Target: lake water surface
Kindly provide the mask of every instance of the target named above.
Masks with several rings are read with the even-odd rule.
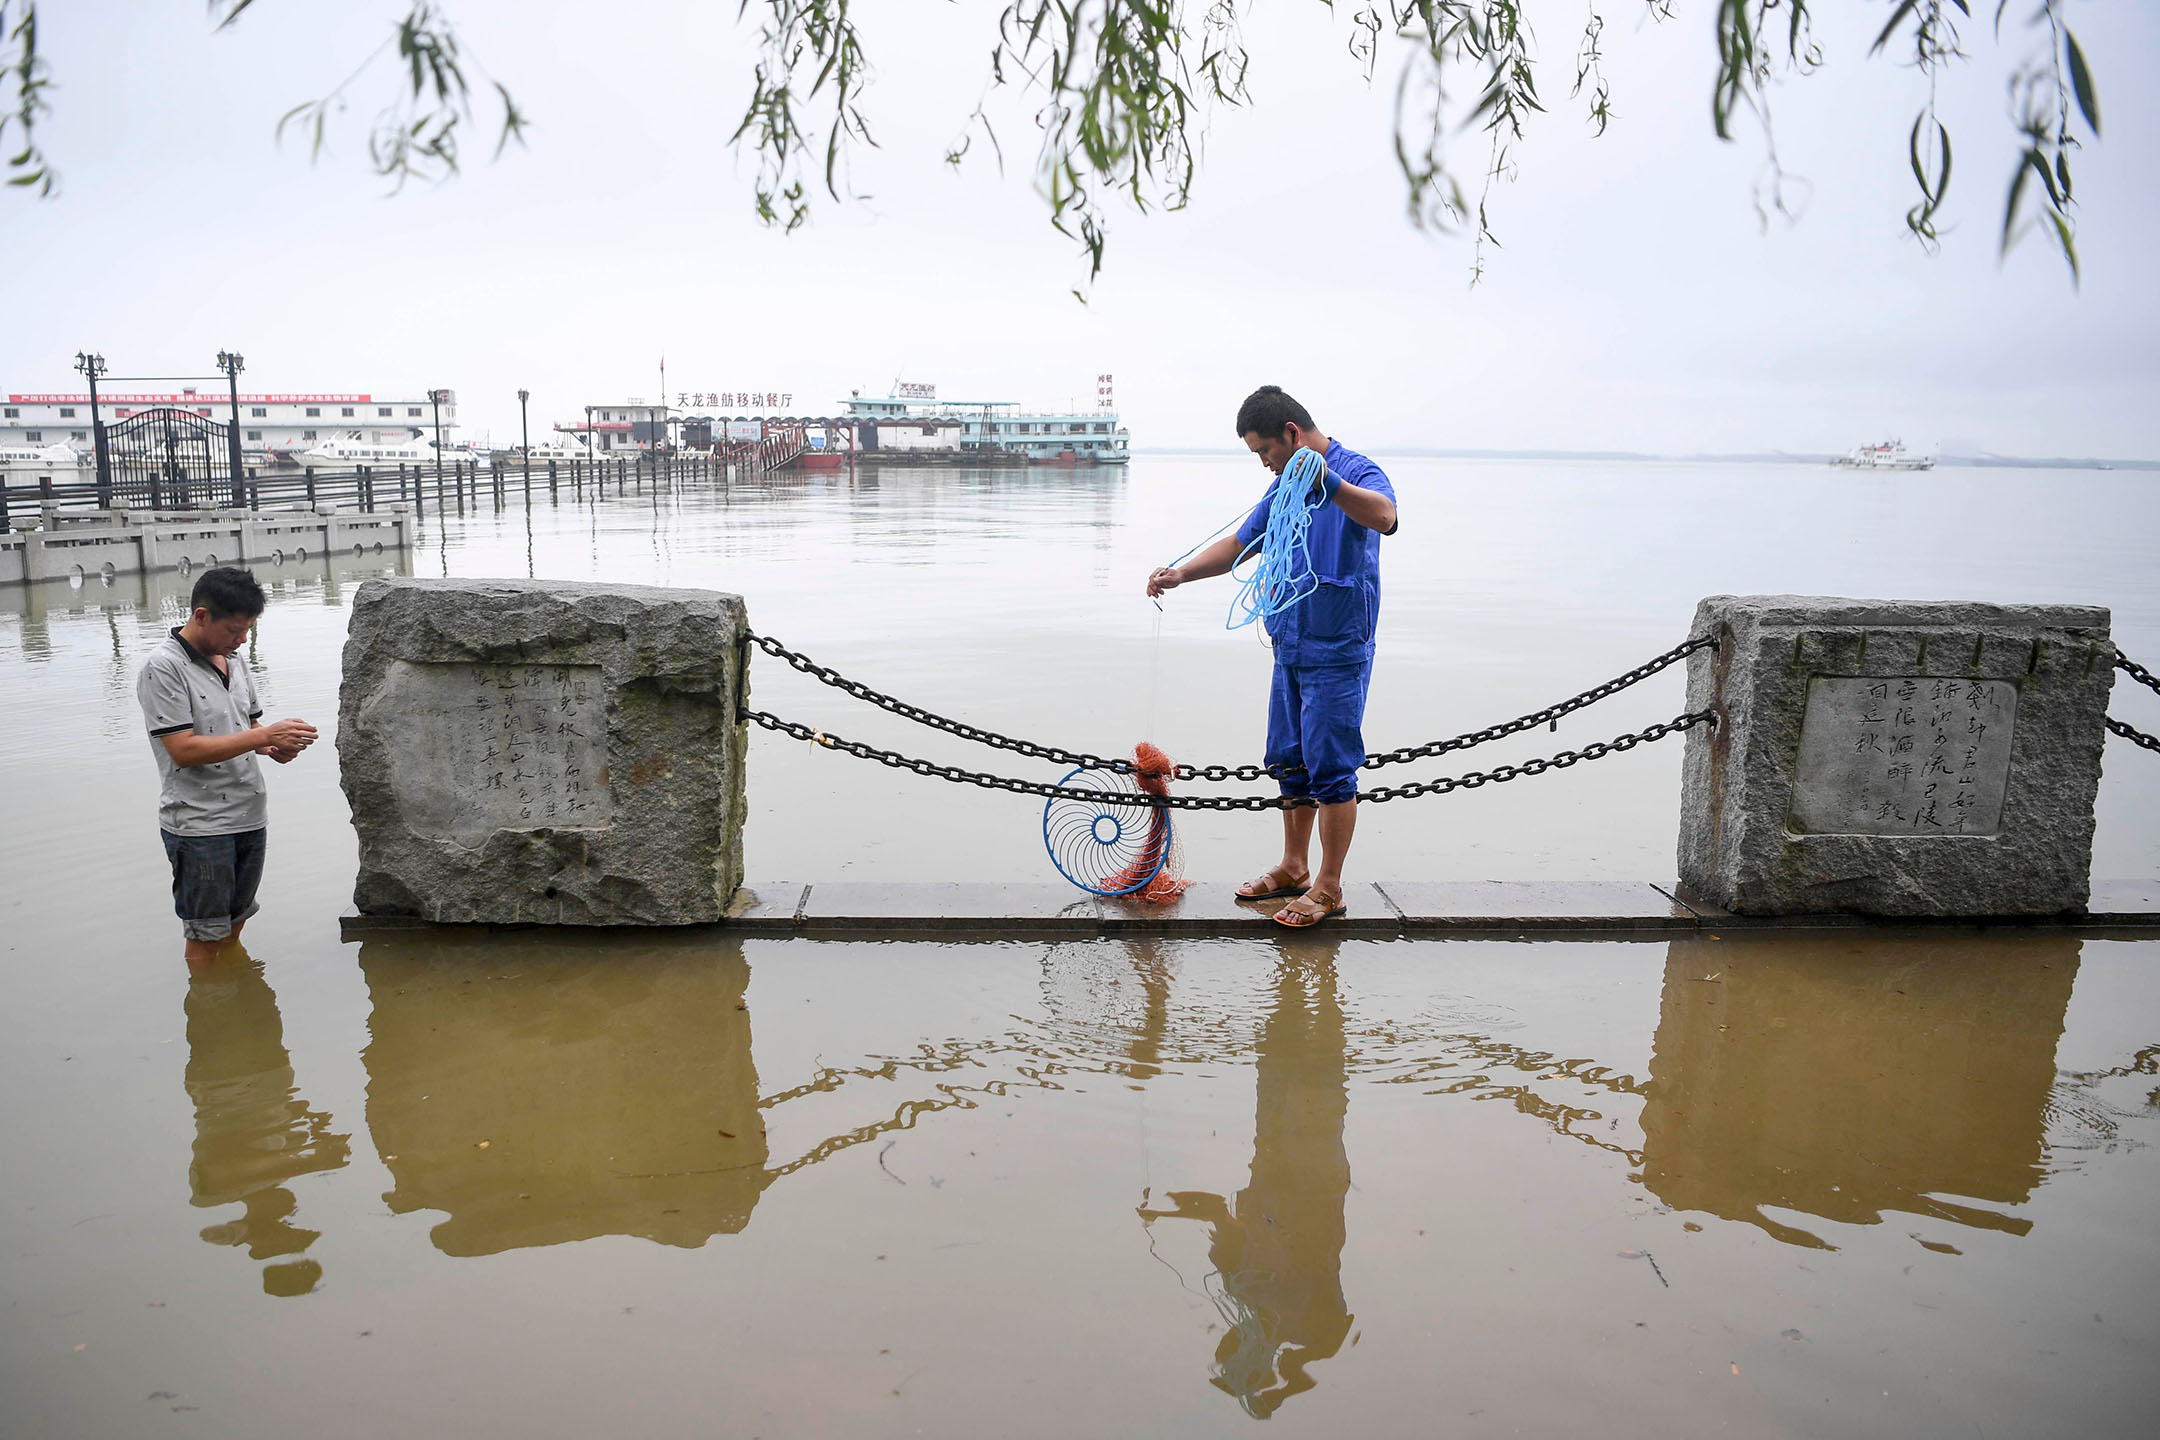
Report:
[[[355,851],[329,745],[272,774],[271,873],[247,949],[192,983],[181,966],[132,675],[185,604],[182,578],[0,594],[0,1177],[0,1410],[7,1435],[748,1435],[1312,1433],[2094,1435],[2142,1433],[2159,1398],[2160,942],[1997,932],[1625,942],[1371,941],[930,944],[525,933],[338,940]],[[346,604],[370,573],[528,576],[720,587],[746,595],[755,627],[874,685],[972,723],[1105,754],[1147,737],[1198,763],[1256,758],[1269,662],[1252,634],[1224,632],[1221,581],[1147,605],[1140,579],[1234,514],[1263,478],[1252,462],[1143,455],[1128,474],[1075,471],[862,474],[435,514],[411,555],[265,567],[274,594],[250,655],[270,707],[332,729]],[[1728,590],[2102,603],[2132,656],[2160,657],[2160,486],[2125,473],[1951,470],[1878,478],[1801,467],[1404,460],[1367,742],[1378,749],[1457,733],[1555,701],[1683,639],[1696,598]],[[753,878],[1052,880],[1032,803],[910,776],[756,733],[750,751]],[[1362,878],[1669,878],[1680,740],[1567,771],[1369,811],[1351,865]],[[836,733],[1032,779],[1058,772],[911,727],[760,659],[755,703]],[[2095,873],[2150,878],[2160,858],[2160,759],[2109,741]],[[1622,733],[1682,708],[1677,669],[1545,732],[1409,771],[1424,778]],[[1184,828],[1191,874],[1223,884],[1268,861],[1273,817],[1207,815]],[[2160,730],[2160,698],[2118,687],[2114,713]]]

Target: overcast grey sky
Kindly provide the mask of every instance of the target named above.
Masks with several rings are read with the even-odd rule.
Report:
[[[1719,144],[1708,123],[1714,53],[1709,0],[1678,0],[1674,20],[1644,24],[1639,0],[1605,0],[1616,123],[1597,140],[1565,96],[1585,0],[1534,4],[1549,103],[1493,204],[1501,241],[1482,287],[1468,288],[1469,246],[1410,229],[1388,143],[1396,50],[1367,87],[1341,48],[1349,30],[1313,0],[1262,0],[1248,29],[1255,106],[1217,118],[1195,204],[1179,215],[1116,212],[1107,269],[1086,307],[1069,296],[1086,270],[1028,185],[1026,105],[1005,109],[1009,174],[984,161],[955,176],[939,160],[979,94],[995,3],[859,0],[877,78],[867,102],[882,146],[856,167],[863,203],[822,206],[809,230],[785,237],[751,218],[750,173],[725,144],[746,95],[753,38],[730,3],[572,4],[546,0],[447,0],[468,49],[531,113],[530,146],[489,165],[478,135],[464,176],[389,198],[365,165],[365,125],[384,80],[364,81],[322,161],[272,133],[283,110],[335,84],[404,11],[398,0],[262,0],[228,33],[213,33],[200,0],[47,0],[41,37],[59,84],[43,140],[64,181],[55,200],[0,196],[8,294],[0,389],[61,389],[77,348],[100,349],[117,375],[204,370],[219,347],[240,348],[260,390],[458,388],[469,422],[514,439],[517,387],[534,391],[534,423],[573,418],[586,402],[654,394],[663,352],[672,390],[787,390],[804,411],[905,376],[953,397],[1090,402],[1096,373],[1110,371],[1137,444],[1228,445],[1236,400],[1262,380],[1285,384],[1350,444],[1653,450],[1841,450],[1879,436],[2008,452],[2160,457],[2160,289],[2155,280],[2160,6],[2099,0],[2070,7],[2096,73],[2106,138],[2077,159],[2084,289],[2037,240],[1998,263],[1995,240],[2013,146],[2000,83],[2010,54],[1973,21],[1974,62],[1945,88],[1958,157],[1945,253],[1930,259],[1905,236],[1905,135],[1923,80],[1865,52],[1887,4],[1816,0],[1824,70],[1777,91],[1780,153],[1813,190],[1800,222],[1760,229],[1749,199],[1760,143]]]

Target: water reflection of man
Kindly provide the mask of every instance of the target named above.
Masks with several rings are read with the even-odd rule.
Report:
[[[263,1289],[273,1295],[305,1294],[320,1281],[321,1265],[304,1253],[320,1233],[290,1224],[298,1203],[286,1184],[302,1175],[341,1169],[349,1159],[349,1136],[330,1133],[331,1116],[313,1110],[297,1094],[276,1000],[265,980],[261,964],[235,944],[191,978],[185,1004],[189,1053],[184,1082],[195,1107],[196,1135],[189,1177],[191,1203],[200,1208],[242,1204],[242,1216],[206,1227],[200,1234],[209,1243],[245,1248],[252,1259],[271,1262],[262,1272]]]
[[[1309,1367],[1338,1353],[1352,1328],[1339,1278],[1350,1172],[1342,1134],[1347,1110],[1345,1033],[1331,948],[1285,947],[1275,980],[1273,1008],[1257,1042],[1257,1099],[1254,1152],[1248,1185],[1238,1192],[1234,1207],[1212,1192],[1172,1191],[1170,1210],[1140,1209],[1144,1223],[1170,1218],[1202,1220],[1210,1226],[1211,1294],[1226,1323],[1211,1381],[1257,1418],[1267,1418],[1291,1396],[1315,1387]]]

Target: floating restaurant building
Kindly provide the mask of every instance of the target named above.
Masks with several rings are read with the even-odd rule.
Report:
[[[1022,458],[1040,464],[1124,464],[1130,460],[1130,437],[1115,411],[1110,375],[1099,376],[1097,406],[1092,410],[1044,411],[1023,409],[1019,401],[938,401],[933,385],[897,383],[887,397],[867,398],[857,392],[844,402],[842,415],[857,422],[861,447],[866,454],[885,449],[957,451],[962,459],[970,455]]]
[[[368,445],[395,445],[426,434],[431,440],[436,414],[427,392],[415,398],[377,395],[368,392],[242,393],[238,397],[243,456],[256,461],[276,460],[338,438]],[[93,444],[91,399],[84,393],[9,393],[0,404],[0,449],[67,445],[88,454]],[[207,388],[190,386],[171,392],[99,391],[98,416],[109,426],[153,407],[181,409],[223,425],[231,422],[233,403],[229,392],[214,385]],[[456,393],[445,391],[440,417],[446,441],[457,423]]]

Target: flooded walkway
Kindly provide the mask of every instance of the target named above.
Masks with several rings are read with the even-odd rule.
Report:
[[[2085,1436],[2143,1433],[2160,1395],[2160,941],[2103,934],[1827,932],[1766,937],[1722,926],[1630,939],[1076,934],[1028,939],[337,932],[355,874],[336,767],[308,758],[273,775],[270,875],[250,955],[191,982],[180,963],[132,668],[181,599],[169,583],[128,580],[0,596],[0,1392],[9,1436],[1598,1434]],[[967,698],[970,717],[1102,746],[1152,731],[1198,759],[1240,753],[1257,734],[1266,657],[1197,608],[1167,615],[1161,640],[1127,579],[1225,514],[1247,468],[1135,464],[1131,490],[1074,475],[917,476],[852,491],[840,483],[526,515],[489,510],[423,535],[410,567],[720,586],[748,594],[773,631],[908,694]],[[1404,464],[1442,524],[1425,525],[1390,574],[1375,740],[1461,730],[1548,700],[1671,638],[1697,597],[1744,570],[1747,584],[1819,591],[1900,557],[1872,552],[1793,574],[1794,529],[1861,511],[1890,535],[1948,488],[2008,485],[1987,473],[1923,477],[1900,488],[1711,471],[1657,489],[1658,506],[1712,516],[1690,485],[1757,513],[1685,573],[1620,562],[1681,522],[1644,498],[1625,472],[1492,476]],[[874,882],[1030,886],[1047,879],[1037,808],[757,741],[752,756],[751,873],[818,889]],[[1677,754],[1643,753],[1418,809],[1384,806],[1358,840],[1364,877],[1630,882],[1670,874]],[[2060,511],[2057,481],[1979,506],[1994,528],[1964,550],[1992,589],[2106,601],[2126,649],[2160,652],[2149,489],[2083,476],[2099,534],[2079,526],[2074,562],[2034,519]],[[346,602],[379,563],[269,567],[272,600],[249,659],[277,713],[333,717]],[[2160,772],[2110,755],[2100,803],[2097,876],[2154,874]],[[1248,817],[1201,817],[1185,838],[1207,904],[1251,870]],[[825,703],[769,669],[755,682],[798,711]],[[1928,592],[1968,589],[1964,571],[1899,571]],[[1676,708],[1672,694],[1641,697],[1645,718]]]
[[[97,1055],[55,1035],[10,1064],[41,1090],[56,1074],[98,1096],[91,1137],[14,1123],[20,1206],[9,1214],[8,1391],[22,1434],[359,1435],[456,1422],[476,1434],[566,1435],[625,1425],[646,1434],[1222,1434],[1269,1416],[1301,1433],[1932,1434],[2130,1434],[2153,1400],[2160,1242],[2150,1223],[2160,944],[2071,938],[1687,938],[1655,943],[1417,941],[900,944],[524,936],[375,936],[358,946],[359,1045],[344,1056],[284,1018],[320,1008],[322,980],[238,955],[194,983],[165,979],[138,1053]]]

